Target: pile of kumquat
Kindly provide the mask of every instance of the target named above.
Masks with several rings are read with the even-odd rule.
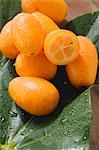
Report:
[[[8,88],[10,95],[17,105],[29,113],[37,116],[41,116],[46,115],[52,112],[57,106],[59,102],[60,96],[58,91],[54,85],[48,81],[52,79],[56,74],[58,65],[64,65],[67,74],[70,81],[72,85],[78,88],[82,86],[89,86],[94,84],[96,78],[98,58],[97,51],[95,46],[89,38],[82,36],[78,36],[68,30],[62,29],[61,30],[57,24],[63,21],[68,11],[68,7],[65,1],[63,0],[22,0],[21,7],[22,5],[22,12],[18,14],[2,28],[0,35],[0,47],[1,53],[10,59],[16,59],[14,64],[16,72],[19,76],[13,79],[9,84]]]

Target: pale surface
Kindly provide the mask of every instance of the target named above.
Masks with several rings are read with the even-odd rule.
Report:
[[[76,16],[78,16],[88,12],[97,11],[95,10],[99,9],[99,0],[65,0],[67,3],[69,7],[69,12],[67,18],[66,16],[66,20],[70,20],[74,18]]]

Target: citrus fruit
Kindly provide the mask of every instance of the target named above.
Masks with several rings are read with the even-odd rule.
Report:
[[[94,45],[91,40],[90,40],[86,37],[82,36],[78,36],[78,38],[80,45],[80,53],[78,57],[71,63],[66,66],[66,69],[68,77],[73,86],[78,87],[85,86],[89,86],[93,84],[94,84],[96,77],[98,61],[97,51]]]
[[[63,0],[22,0],[22,4],[21,4],[23,12],[30,13],[34,13],[32,12],[38,11],[45,14],[46,15],[56,22],[62,22],[60,21],[64,20],[64,19],[66,15],[68,10],[66,2]]]
[[[9,21],[2,29],[0,35],[0,50],[3,54],[4,55],[8,58],[11,59],[15,59],[16,57],[19,53],[19,52],[15,46],[13,42],[13,39],[11,35],[11,25],[12,21]]]
[[[57,70],[57,66],[48,61],[48,60],[44,54],[44,53],[42,50],[38,55],[33,57],[34,56],[27,56],[20,53],[17,57],[16,60],[15,65],[16,71],[19,76],[34,76],[44,78],[49,80],[53,78],[55,75]]]
[[[45,35],[45,36],[50,32],[54,30],[60,29],[59,28],[56,23],[47,16],[39,12],[35,12],[31,14],[38,20],[38,21],[41,25],[44,33]]]
[[[37,55],[42,49],[43,44],[44,40],[44,34],[42,28],[40,24],[37,20],[37,19],[34,18],[32,14],[22,13],[20,13],[16,16],[15,16],[12,22],[12,34],[14,43],[18,50],[22,53],[28,55]]]
[[[46,37],[44,43],[44,51],[46,56],[49,60],[50,61],[55,64],[60,65],[64,65],[70,63],[79,55],[79,51],[80,47],[79,46],[79,42],[76,35],[72,32],[67,30],[62,29],[64,30],[55,30],[49,33]]]
[[[15,102],[16,104],[29,113],[37,116],[41,116],[46,115],[50,113],[57,107],[59,100],[59,95],[58,91],[55,87],[54,85],[47,81],[47,80],[35,77],[16,77],[18,78],[14,78],[9,84],[9,92],[12,98]]]

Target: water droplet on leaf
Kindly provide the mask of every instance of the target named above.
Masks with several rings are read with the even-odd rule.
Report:
[[[90,100],[86,99],[86,103],[87,102]]]
[[[67,132],[62,133],[66,136],[67,134]]]
[[[44,132],[44,136],[48,136],[47,131],[45,128]]]
[[[85,97],[86,96],[89,94],[85,93]]]
[[[17,113],[10,111],[9,110],[9,114],[11,114],[11,117],[17,117]]]
[[[5,120],[2,116],[1,121],[2,122]]]
[[[65,123],[67,119],[65,118],[64,118],[59,122],[64,123]]]
[[[51,134],[46,135],[49,137],[51,137]]]
[[[23,133],[22,131],[21,135],[23,136],[27,133]]]
[[[78,139],[76,139],[75,142],[76,143],[80,140]]]
[[[69,114],[72,115],[72,112],[70,110]]]
[[[85,135],[83,139],[86,140],[87,138]]]

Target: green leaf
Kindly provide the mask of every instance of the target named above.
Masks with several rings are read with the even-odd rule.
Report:
[[[5,144],[4,147],[9,147],[10,146],[6,144],[16,143],[14,144],[16,150],[21,150],[30,149],[28,150],[36,149],[40,150],[39,149],[43,150],[44,149],[55,149],[55,150],[59,149],[66,148],[67,150],[71,148],[77,148],[75,149],[82,147],[87,150],[89,145],[88,146],[89,134],[89,126],[91,119],[91,112],[90,95],[90,91],[89,89],[87,90],[79,96],[71,103],[66,106],[65,105],[72,100],[72,98],[76,97],[82,90],[82,89],[78,90],[74,89],[67,80],[67,86],[66,83],[64,84],[64,80],[66,82],[66,78],[65,73],[63,68],[59,68],[59,72],[57,73],[56,77],[52,82],[56,85],[59,90],[60,86],[62,88],[61,93],[62,94],[61,99],[62,97],[61,102],[57,110],[50,115],[45,117],[36,117],[32,116],[32,117],[28,114],[15,105],[11,100],[7,91],[8,82],[12,79],[11,78],[15,77],[15,73],[14,71],[13,64],[11,61],[7,61],[3,67],[2,70],[1,79],[2,85],[0,90],[1,95],[0,104],[0,114],[2,117],[0,127],[1,135],[0,133],[1,139],[1,144]],[[66,89],[66,92],[62,92],[64,88],[64,90]],[[70,96],[72,91],[72,97]],[[60,78],[61,80],[58,79]]]
[[[8,84],[10,81],[11,80],[15,77],[15,74],[13,66],[11,61],[8,60],[2,68],[1,70],[2,70],[1,76],[0,79],[0,141],[1,143],[5,143],[6,137],[8,131],[9,119],[10,115],[9,114],[11,110],[12,104],[12,102],[7,90]]]
[[[13,18],[17,13],[21,12],[21,4],[20,6],[21,0],[0,0],[0,30],[4,25],[4,24]]]
[[[82,35],[86,36],[88,33],[90,29],[96,20],[99,15],[99,11],[95,12],[94,12],[86,14],[82,16],[78,17],[71,21],[67,24],[66,22],[66,24],[64,23],[61,28],[65,28],[74,32],[74,33],[78,35]]]
[[[58,118],[50,124],[49,125],[50,118],[47,118],[46,122],[38,124],[37,120],[33,119],[26,124],[26,126],[21,129],[12,140],[13,141],[14,141],[17,143],[15,147],[15,148],[19,150],[36,149],[46,150],[47,149],[55,149],[53,150],[62,149],[67,149],[65,150],[74,149],[81,149],[79,148],[83,147],[83,149],[87,150],[89,146],[88,144],[89,136],[89,128],[91,113],[90,96],[90,92],[91,91],[87,90],[85,92],[76,98],[73,102],[63,109]]]

